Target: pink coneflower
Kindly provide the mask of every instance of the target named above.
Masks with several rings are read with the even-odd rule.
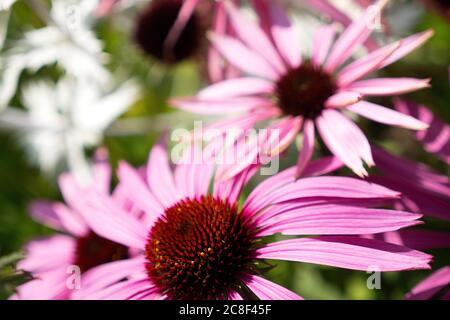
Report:
[[[247,127],[263,120],[279,118],[278,122],[268,127],[280,129],[280,143],[269,150],[261,150],[265,155],[274,156],[286,149],[294,140],[299,132],[303,131],[303,145],[299,155],[297,176],[299,176],[313,153],[316,127],[328,148],[359,176],[368,175],[363,163],[374,165],[369,142],[359,128],[340,111],[346,110],[378,122],[418,130],[427,128],[426,124],[411,117],[379,105],[361,100],[366,96],[387,96],[405,93],[428,87],[430,79],[400,78],[379,78],[360,80],[371,73],[397,61],[424,43],[433,34],[431,30],[414,35],[374,51],[348,65],[343,65],[370,36],[375,19],[387,1],[380,1],[359,20],[353,22],[334,42],[336,31],[335,25],[325,26],[318,29],[313,40],[313,49],[311,58],[303,60],[294,30],[283,10],[273,3],[267,4],[268,12],[260,27],[245,17],[231,4],[227,3],[227,10],[238,39],[211,33],[211,41],[228,61],[250,76],[228,80],[213,85],[203,90],[194,98],[172,100],[174,106],[193,112],[215,114],[230,114],[234,112],[246,112],[245,116],[239,115],[220,127],[225,131],[234,126],[242,127],[243,117]],[[263,30],[270,30],[269,34]]]
[[[416,162],[393,155],[375,146],[372,146],[373,154],[379,170],[378,174],[371,175],[369,181],[373,182],[399,192],[403,195],[401,198],[394,201],[395,208],[399,210],[405,210],[422,214],[425,216],[445,220],[450,220],[450,180],[445,176],[433,170],[424,164]],[[382,240],[391,243],[405,246],[419,250],[425,250],[450,247],[450,234],[426,229],[407,229],[403,230],[364,236],[368,238]]]
[[[415,287],[406,295],[406,299],[411,300],[429,300],[433,299],[450,300],[450,293],[448,287],[450,283],[450,266],[447,266],[440,269],[433,273]]]
[[[75,266],[82,273],[104,263],[126,259],[129,255],[127,247],[102,237],[93,232],[85,222],[80,213],[79,198],[83,191],[72,175],[63,173],[59,180],[59,185],[67,204],[42,200],[33,202],[30,208],[31,214],[34,219],[46,225],[63,233],[46,238],[32,241],[26,247],[26,258],[18,264],[18,268],[30,272],[35,279],[17,288],[17,292],[11,299],[41,300],[56,299],[70,299],[72,293],[71,286],[77,286],[76,279],[72,283],[68,280],[74,270],[70,267]],[[110,181],[110,167],[105,161],[105,154],[102,150],[97,153],[97,162],[94,167],[94,178],[95,182],[93,186],[99,193],[107,195],[109,191]],[[118,205],[126,204],[120,190],[116,190],[115,194],[112,196]]]
[[[305,179],[295,180],[293,167],[264,181],[253,190],[241,206],[239,200],[241,191],[256,170],[250,167],[232,179],[214,182],[212,193],[208,192],[214,167],[206,164],[192,164],[186,161],[176,166],[173,172],[169,166],[167,152],[163,146],[157,145],[151,150],[145,179],[126,163],[119,163],[118,174],[122,190],[128,190],[129,197],[144,213],[140,220],[128,214],[115,205],[107,195],[92,191],[84,197],[84,218],[97,234],[142,252],[128,263],[128,269],[121,268],[122,262],[112,262],[88,271],[84,277],[83,291],[75,293],[75,298],[92,299],[250,299],[300,299],[298,295],[263,278],[263,269],[269,265],[265,260],[285,260],[320,264],[355,270],[366,270],[374,265],[382,271],[394,271],[429,268],[430,256],[421,252],[375,240],[363,239],[355,235],[363,233],[375,233],[394,230],[416,224],[420,215],[399,211],[366,208],[372,204],[399,196],[397,192],[354,178],[315,176],[333,170],[340,164],[331,158],[311,162],[304,170]],[[280,233],[286,235],[321,235],[317,237],[294,238],[271,242],[266,237]]]
[[[395,99],[395,108],[399,111],[421,120],[423,122],[428,124],[429,128],[423,131],[417,132],[416,139],[421,142],[425,150],[436,155],[441,159],[448,164],[450,164],[450,126],[435,115],[426,106],[408,100],[400,99]]]

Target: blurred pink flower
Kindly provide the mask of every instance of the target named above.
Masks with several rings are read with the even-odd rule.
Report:
[[[86,189],[80,185],[71,174],[62,174],[59,180],[59,185],[65,200],[66,204],[42,200],[33,202],[29,208],[33,219],[63,233],[42,239],[32,241],[25,246],[26,258],[17,265],[18,269],[27,270],[35,279],[18,287],[17,292],[11,299],[39,300],[60,299],[70,299],[74,289],[83,283],[81,279],[76,279],[78,270],[82,276],[84,272],[104,263],[125,259],[131,257],[127,247],[99,236],[87,225],[80,213],[83,208],[79,205]],[[94,179],[93,184],[88,188],[93,188],[103,195],[108,196],[110,186],[111,170],[107,161],[107,156],[104,150],[99,150],[96,156],[96,163],[93,169]],[[126,201],[121,190],[117,187],[111,198],[116,204],[131,213],[137,214],[139,211],[133,211],[132,205]],[[117,261],[125,268],[134,260]]]
[[[406,296],[406,300],[428,300],[435,299],[438,294],[438,299],[445,300],[450,300],[450,293],[448,289],[450,282],[450,266],[447,266],[440,269],[433,273],[411,290]]]
[[[431,30],[416,34],[376,50],[337,71],[373,33],[371,24],[387,1],[380,1],[358,21],[353,21],[335,41],[336,30],[334,25],[320,27],[314,36],[312,58],[302,61],[298,39],[284,11],[274,3],[267,3],[267,13],[263,18],[260,27],[241,13],[228,2],[226,6],[237,38],[212,33],[210,37],[212,42],[227,60],[250,76],[227,80],[210,86],[200,92],[196,97],[173,99],[172,104],[181,109],[203,114],[222,114],[245,113],[219,125],[224,132],[232,127],[251,128],[258,122],[281,117],[277,123],[270,125],[267,129],[280,129],[279,143],[260,153],[270,157],[278,155],[292,143],[299,132],[303,131],[303,145],[299,154],[297,176],[301,173],[313,154],[316,127],[328,148],[359,176],[368,175],[363,162],[370,166],[374,165],[369,143],[359,128],[340,111],[347,110],[375,121],[416,130],[426,129],[428,125],[412,117],[370,102],[361,100],[366,96],[387,96],[401,94],[429,87],[429,79],[401,78],[380,78],[361,80],[369,74],[395,62],[420,46],[433,34]]]
[[[380,173],[375,175],[370,175],[369,181],[379,184],[396,191],[400,192],[403,196],[399,199],[395,200],[395,208],[399,210],[406,210],[422,214],[429,217],[445,220],[450,220],[450,180],[445,176],[436,172],[424,164],[395,156],[377,147],[372,146],[374,158]],[[426,250],[450,247],[450,234],[424,229],[408,229],[372,235],[363,236],[372,239],[376,239],[399,245],[403,245],[418,250]]]
[[[415,103],[411,101],[400,99],[395,99],[395,107],[398,111],[416,118],[429,125],[428,129],[423,131],[417,132],[416,137],[424,146],[425,150],[436,155],[448,164],[450,164],[450,126],[433,114],[426,106]]]
[[[421,252],[375,240],[363,239],[357,236],[362,233],[376,233],[395,230],[417,224],[419,215],[401,211],[368,208],[374,203],[398,197],[398,193],[377,185],[353,178],[317,176],[333,170],[341,164],[332,157],[310,162],[304,170],[305,179],[294,179],[295,166],[260,183],[240,206],[238,201],[243,188],[256,171],[256,166],[247,169],[232,179],[214,182],[211,194],[209,192],[214,166],[200,162],[196,164],[191,160],[198,155],[195,151],[184,156],[186,160],[171,169],[165,147],[156,144],[151,152],[144,177],[125,162],[120,163],[118,168],[119,186],[144,214],[139,220],[121,209],[106,194],[93,191],[85,196],[83,216],[96,234],[139,251],[141,255],[130,261],[127,269],[119,267],[126,261],[109,263],[85,272],[83,290],[75,292],[75,299],[248,299],[244,286],[260,299],[301,299],[298,295],[260,276],[266,259],[297,261],[365,271],[375,265],[381,271],[393,271],[429,268],[430,256]],[[262,239],[279,233],[286,235],[321,235],[318,237],[304,237],[265,243]]]

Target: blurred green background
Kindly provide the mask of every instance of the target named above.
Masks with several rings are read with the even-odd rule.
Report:
[[[21,278],[16,275],[12,267],[19,257],[22,246],[30,239],[51,234],[53,231],[32,221],[27,214],[27,204],[35,198],[61,199],[54,177],[43,176],[38,169],[30,165],[16,135],[0,131],[0,258],[0,291],[0,298],[7,298]],[[142,99],[137,102],[123,118],[146,117],[174,112],[165,103],[170,95],[186,95],[195,93],[202,84],[202,76],[195,63],[185,63],[169,69],[142,56],[130,39],[129,34],[111,17],[99,22],[95,27],[99,37],[104,41],[106,52],[110,53],[111,59],[108,66],[111,70],[126,70],[126,74],[139,79],[142,87]],[[277,262],[275,267],[267,275],[270,279],[299,293],[307,299],[401,299],[408,290],[428,273],[423,271],[382,274],[382,290],[368,290],[366,286],[367,273],[297,263]],[[410,76],[420,78],[432,77],[432,88],[409,96],[427,105],[446,122],[450,122],[450,96],[448,67],[450,63],[450,24],[434,12],[425,12],[412,31],[420,31],[430,28],[435,29],[435,36],[421,49],[383,71],[386,76]],[[447,176],[449,171],[446,165],[433,156],[427,155],[413,138],[412,134],[404,130],[393,129],[367,121],[360,121],[360,125],[366,134],[393,152],[414,159],[419,159]],[[119,159],[124,159],[135,165],[143,164],[153,143],[160,133],[150,123],[146,134],[130,136],[107,136],[104,145],[109,149],[111,162],[114,167]],[[24,31],[41,26],[41,21],[24,3],[17,3],[12,12],[8,37],[19,39]],[[450,263],[448,251],[436,250],[435,268]],[[38,77],[57,77],[59,71],[54,65],[39,71]],[[442,222],[428,221],[432,228],[450,231],[450,225]],[[286,155],[283,165],[295,163],[295,151]],[[21,81],[27,80],[37,75],[23,74]],[[14,103],[21,105],[16,96]]]

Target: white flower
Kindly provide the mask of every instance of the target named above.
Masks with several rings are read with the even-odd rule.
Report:
[[[11,129],[20,133],[23,141],[35,162],[47,173],[54,173],[59,164],[66,162],[73,173],[83,180],[87,179],[89,175],[89,165],[85,155],[85,148],[94,147],[101,143],[104,130],[118,117],[129,108],[136,99],[138,93],[137,86],[132,82],[127,82],[113,92],[104,94],[95,83],[84,81],[77,81],[73,78],[64,78],[58,82],[56,86],[51,83],[44,81],[29,83],[22,88],[22,101],[26,111],[16,108],[8,107],[0,116],[0,127]]]
[[[26,69],[35,71],[44,66],[56,63],[69,74],[80,80],[105,84],[110,80],[110,74],[104,67],[105,55],[102,51],[102,45],[89,28],[92,15],[98,1],[90,0],[77,1],[73,0],[54,0],[49,17],[49,25],[43,28],[27,32],[22,39],[16,42],[9,51],[4,54],[4,58],[0,60],[1,77],[0,82],[0,110],[7,105],[16,92],[20,74]]]
[[[9,10],[12,5],[17,1],[15,0],[0,0],[0,11],[4,11]]]

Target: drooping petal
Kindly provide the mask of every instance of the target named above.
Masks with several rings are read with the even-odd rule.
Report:
[[[258,258],[294,261],[326,265],[348,269],[366,271],[374,269],[381,272],[408,270],[425,269],[430,269],[429,263],[432,257],[424,253],[407,248],[386,243],[379,241],[349,236],[325,236],[316,238],[305,238],[285,240],[268,244],[257,251]]]
[[[377,79],[364,80],[358,81],[353,83],[346,87],[346,91],[347,90],[358,92],[363,95],[372,96],[383,96],[398,95],[407,93],[430,87],[430,79],[402,78],[375,78]]]
[[[140,277],[140,278],[123,281],[116,284],[110,286],[102,290],[96,291],[84,297],[84,300],[130,300],[133,296],[154,290],[154,286],[147,277],[144,278]]]
[[[76,291],[73,298],[79,300],[84,298],[111,285],[115,284],[135,274],[145,272],[145,259],[141,256],[136,258],[116,261],[104,264],[93,268],[85,272],[82,276],[81,289]]]
[[[372,120],[378,122],[414,130],[424,130],[428,128],[428,124],[425,123],[412,117],[388,108],[372,103],[365,101],[361,101],[361,102],[348,106],[347,109],[364,117]]]
[[[434,32],[432,29],[416,34],[400,40],[400,47],[391,55],[381,64],[380,68],[383,68],[399,60],[413,51],[419,47],[424,43],[431,37],[433,36]]]
[[[411,300],[423,300],[432,299],[434,295],[444,288],[450,284],[450,267],[446,266],[438,270],[421,282],[415,287],[406,295],[406,299]]]
[[[289,290],[261,277],[253,275],[246,275],[245,278],[245,283],[248,288],[252,290],[259,299],[264,300],[304,300],[301,297]]]
[[[247,198],[243,206],[243,210],[244,214],[254,214],[258,212],[269,204],[271,200],[268,196],[281,187],[296,180],[295,175],[297,168],[298,167],[294,166],[266,179],[257,186],[253,190]],[[312,176],[325,174],[333,171],[341,167],[342,163],[335,157],[330,157],[328,158],[323,158],[309,163],[304,170],[303,176]]]
[[[367,55],[357,60],[350,64],[340,71],[337,77],[337,85],[344,88],[351,83],[362,78],[367,75],[376,70],[379,69],[383,62],[395,52],[399,48],[400,44],[398,41],[397,43],[391,44]]]
[[[354,104],[359,102],[362,98],[361,94],[360,94],[356,92],[345,91],[341,91],[343,92],[339,92],[328,98],[326,102],[325,101],[325,106],[328,108],[343,108]]]
[[[273,203],[280,203],[297,199],[308,198],[319,198],[370,199],[387,199],[398,198],[400,194],[377,184],[371,183],[358,179],[346,177],[325,176],[321,177],[312,177],[301,179],[279,187],[273,194]]]
[[[367,172],[363,165],[363,160],[370,166],[374,165],[371,153],[371,149],[366,137],[354,123],[336,110],[329,109],[324,111],[320,117],[316,121],[321,136],[328,148],[359,176],[366,176]]]
[[[266,236],[281,233],[287,235],[351,235],[368,234],[399,230],[399,229],[415,225],[421,223],[417,220],[421,215],[400,211],[343,206],[334,205],[321,205],[287,211],[264,221],[265,227],[262,228],[260,236]]]
[[[312,157],[314,152],[315,138],[315,131],[314,122],[311,120],[305,120],[303,128],[303,141],[299,155],[297,163],[297,170],[295,175],[298,179],[302,175],[305,168],[310,161]]]

